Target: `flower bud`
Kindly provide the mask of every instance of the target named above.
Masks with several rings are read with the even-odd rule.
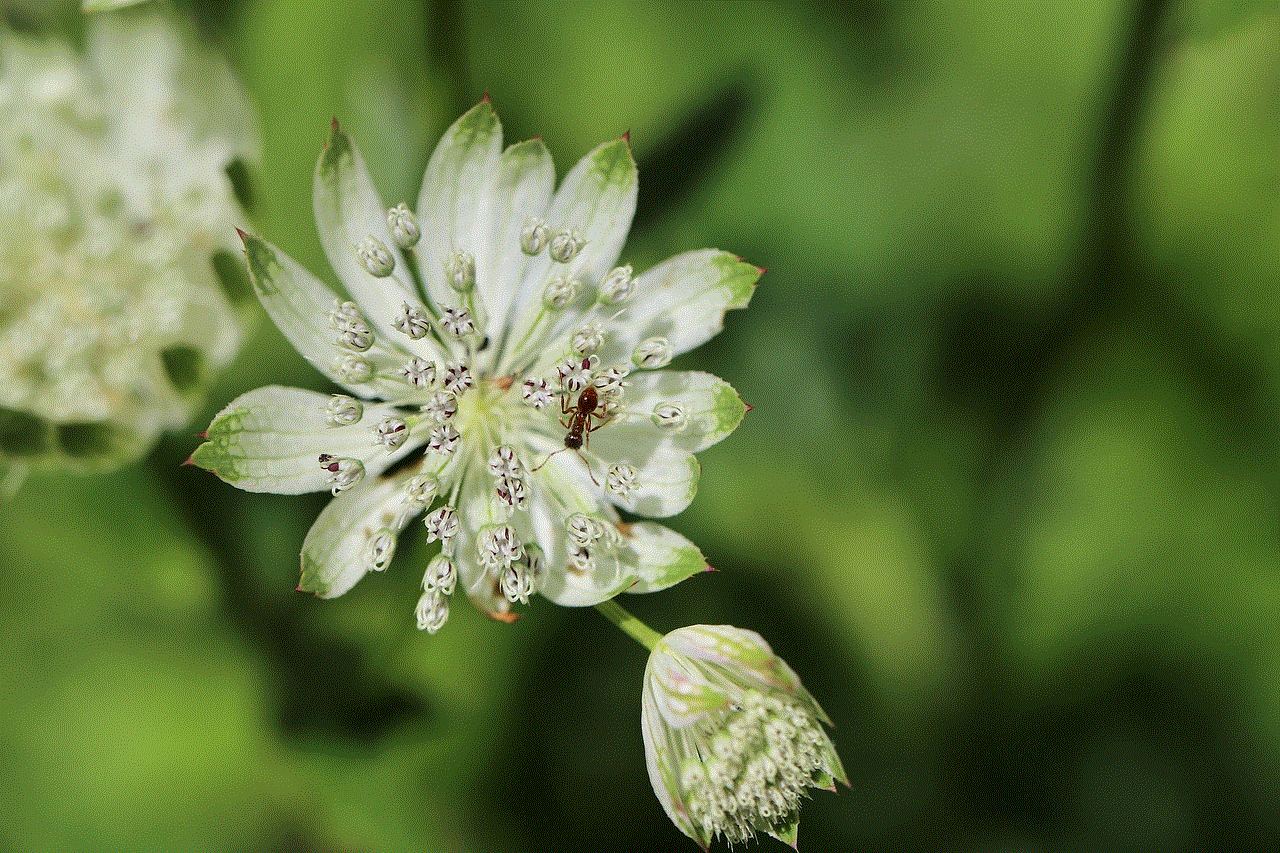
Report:
[[[417,219],[403,202],[388,211],[387,216],[388,227],[395,242],[403,249],[409,249],[416,245],[420,238],[420,229]]]
[[[386,247],[380,240],[371,236],[357,243],[356,250],[357,258],[364,269],[372,275],[380,278],[389,276],[393,272],[395,265],[395,260]]]
[[[718,833],[732,844],[749,840],[762,831],[795,845],[799,806],[806,787],[834,788],[834,779],[848,784],[841,763],[821,724],[830,722],[790,669],[758,634],[729,626],[694,625],[671,632],[653,647],[646,670],[642,700],[642,729],[650,780],[665,811],[678,828],[706,848]]]

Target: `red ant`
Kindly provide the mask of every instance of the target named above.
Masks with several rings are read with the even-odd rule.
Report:
[[[587,466],[588,473],[595,485],[600,485],[590,470],[590,465],[580,451],[580,448],[589,447],[589,435],[612,420],[613,415],[606,412],[596,388],[592,385],[588,385],[579,394],[575,405],[570,405],[571,392],[562,389],[561,398],[562,414],[570,417],[567,422],[564,418],[560,418],[561,425],[567,429],[563,448],[552,453],[541,464],[530,470],[535,471],[544,466],[551,457],[567,449],[575,451]],[[593,418],[599,419],[598,423],[592,423]]]

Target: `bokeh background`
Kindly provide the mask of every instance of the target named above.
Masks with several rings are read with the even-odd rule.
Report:
[[[724,621],[764,633],[831,714],[852,788],[814,797],[801,812],[801,848],[817,851],[1278,850],[1280,833],[1280,9],[1259,2],[859,4],[370,2],[355,4],[236,0],[178,5],[234,64],[261,115],[265,160],[251,172],[252,227],[330,281],[310,215],[311,170],[333,116],[358,140],[387,202],[412,199],[433,142],[454,118],[488,91],[512,141],[541,134],[563,170],[598,142],[629,131],[640,169],[640,205],[626,256],[640,268],[684,249],[718,245],[769,269],[750,307],[683,364],[725,376],[755,408],[731,439],[706,452],[698,500],[671,524],[700,544],[719,571],[626,603],[657,629]],[[183,462],[212,413],[239,393],[265,383],[325,386],[265,320],[192,427],[120,473],[90,479],[35,475],[0,512],[0,849],[15,851],[695,851],[665,819],[645,776],[638,715],[644,652],[593,613],[536,603],[514,626],[486,621],[462,604],[434,638],[413,629],[417,580],[431,546],[409,539],[390,570],[332,602],[294,593],[299,543],[326,498],[242,494]],[[21,3],[5,11],[78,38],[76,7]]]

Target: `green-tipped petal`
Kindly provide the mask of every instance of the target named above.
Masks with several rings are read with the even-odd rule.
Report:
[[[706,561],[700,550],[679,533],[653,522],[636,522],[625,527],[623,563],[635,569],[637,581],[625,591],[634,593],[645,593],[664,589],[708,568]]]
[[[637,514],[655,518],[669,517],[687,508],[696,494],[701,467],[694,455],[686,450],[662,442],[649,446],[626,444],[626,434],[605,436],[609,428],[605,426],[591,437],[591,451],[615,466],[627,466],[634,470],[634,486],[623,492],[608,492],[607,497],[618,506]]]
[[[217,414],[205,434],[206,441],[192,455],[191,462],[212,472],[225,481],[247,491],[295,494],[330,489],[330,473],[318,461],[320,454],[360,460],[367,476],[376,475],[403,455],[412,445],[406,444],[389,453],[386,447],[375,442],[374,429],[383,419],[397,414],[389,405],[363,405],[363,416],[357,424],[333,425],[327,415],[334,398],[330,395],[278,386],[266,386],[242,395]]]
[[[404,512],[403,478],[367,478],[330,502],[319,515],[305,538],[301,553],[301,574],[298,590],[313,593],[322,598],[333,598],[346,592],[366,573],[376,568],[372,550],[379,535],[386,532],[397,534],[409,520]]]
[[[740,423],[747,408],[731,385],[711,374],[689,371],[637,372],[628,378],[622,406],[608,426],[609,439],[623,445],[651,447],[664,443],[692,452],[699,452],[727,437]]]
[[[394,320],[403,303],[417,304],[419,299],[411,284],[411,274],[405,267],[404,257],[390,232],[387,222],[387,209],[374,186],[358,149],[334,120],[329,137],[316,165],[313,184],[313,205],[317,228],[327,258],[347,291],[360,305],[376,330],[402,345],[408,341],[393,328]],[[376,276],[361,261],[357,250],[362,241],[377,240],[392,261],[390,275]]]
[[[446,281],[445,264],[451,252],[466,252],[475,257],[477,242],[477,212],[491,206],[485,196],[493,191],[494,176],[500,168],[502,147],[502,128],[487,98],[467,112],[450,127],[430,157],[417,204],[422,236],[414,250],[427,294],[437,306],[459,305],[459,296]],[[481,273],[477,263],[477,276]]]
[[[476,228],[477,239],[474,252],[477,268],[477,291],[484,302],[490,323],[488,333],[495,341],[501,339],[526,269],[534,260],[521,249],[520,239],[523,228],[532,219],[545,217],[555,182],[554,166],[545,144],[538,138],[510,146],[504,151],[491,188],[485,195],[486,204],[478,213]]]
[[[327,321],[337,295],[282,251],[253,235],[242,234],[250,277],[261,303],[279,330],[314,367],[332,381],[351,390],[358,395],[367,396],[384,386],[378,375],[397,371],[401,363],[376,344],[365,353],[349,353],[334,343],[335,333]],[[363,382],[349,381],[350,374],[344,375],[340,365],[346,357],[368,362],[374,373],[373,379]]]
[[[722,330],[726,310],[746,307],[763,270],[723,251],[705,249],[675,256],[636,277],[634,295],[625,305],[625,313],[610,331],[600,355],[603,362],[630,361],[636,349],[642,342],[657,339],[666,341],[674,357],[705,342]]]

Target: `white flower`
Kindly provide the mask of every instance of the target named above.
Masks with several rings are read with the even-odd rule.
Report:
[[[667,814],[679,829],[706,848],[718,833],[732,843],[750,840],[756,832],[766,832],[795,847],[800,802],[808,786],[834,790],[834,780],[849,784],[837,754],[821,724],[831,722],[789,668],[758,634],[730,626],[695,625],[671,632],[654,645],[646,669],[642,701],[642,732],[650,781]]]
[[[234,225],[244,220],[227,169],[256,158],[255,120],[228,66],[174,26],[163,10],[142,10],[123,16],[96,16],[86,20],[86,56],[55,40],[16,35],[0,24],[0,465],[102,470],[141,456],[161,430],[184,425],[201,401],[201,390],[240,347],[249,288],[235,255]]]
[[[706,568],[699,550],[681,536],[653,522],[622,523],[619,511],[660,518],[681,511],[693,498],[699,469],[693,454],[726,437],[746,410],[731,386],[703,372],[648,372],[654,340],[663,339],[670,354],[690,350],[721,330],[725,310],[746,305],[761,271],[722,251],[704,250],[680,255],[637,276],[617,264],[635,206],[637,180],[634,161],[625,139],[603,144],[580,161],[553,193],[554,171],[547,149],[538,139],[502,148],[500,125],[487,99],[454,123],[429,161],[415,214],[402,204],[388,208],[375,192],[359,153],[336,125],[315,169],[314,205],[321,242],[347,293],[340,297],[280,251],[254,236],[244,238],[251,278],[266,311],[312,365],[345,390],[336,403],[327,395],[272,386],[242,395],[217,416],[192,460],[243,489],[291,493],[340,488],[303,543],[301,588],[329,598],[347,590],[392,549],[388,541],[421,513],[470,600],[489,615],[510,620],[512,604],[537,593],[561,605],[593,605],[625,591],[642,592],[666,587]],[[417,612],[419,624],[434,631],[445,621],[451,584],[426,584]],[[679,430],[656,425],[654,411],[682,411]],[[569,527],[580,519],[602,534],[584,542]],[[343,338],[330,320],[335,304]],[[424,475],[435,486],[424,500]]]

